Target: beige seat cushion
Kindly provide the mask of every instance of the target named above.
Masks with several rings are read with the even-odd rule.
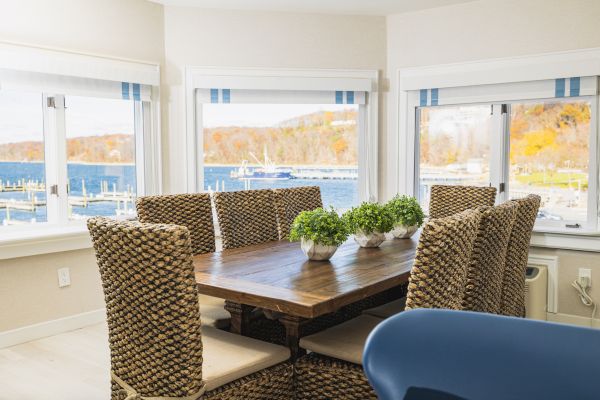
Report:
[[[369,309],[363,311],[363,314],[365,314],[381,318],[387,318],[404,311],[406,303],[406,297],[401,298],[380,306]]]
[[[290,351],[285,347],[226,332],[212,327],[202,327],[203,359],[202,372],[206,387],[206,391],[210,391],[231,382],[266,368],[273,366],[289,359]]]
[[[305,337],[300,340],[300,346],[309,351],[357,364],[362,364],[362,356],[366,340],[369,334],[383,319],[368,315],[362,315],[358,317],[315,334]]]
[[[225,301],[224,299],[214,297],[200,294],[199,297],[201,321],[203,326],[213,326],[221,329],[229,327],[230,322],[230,313],[224,309]]]

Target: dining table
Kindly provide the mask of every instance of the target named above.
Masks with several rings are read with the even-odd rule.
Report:
[[[294,358],[299,353],[300,327],[307,321],[336,311],[341,308],[400,285],[407,282],[415,255],[419,235],[417,232],[411,239],[388,239],[376,248],[362,248],[351,239],[341,245],[329,261],[310,261],[303,253],[298,242],[274,241],[193,256],[195,277],[199,293],[225,299],[225,307],[231,314],[230,332],[243,335],[248,333],[252,310],[259,308],[272,311],[285,328],[285,341]]]

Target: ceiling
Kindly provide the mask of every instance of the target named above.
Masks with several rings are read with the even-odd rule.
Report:
[[[367,15],[387,15],[414,11],[451,5],[471,2],[476,0],[149,0],[154,2],[169,6],[187,6],[212,9],[245,10],[293,12],[309,13],[344,14]]]

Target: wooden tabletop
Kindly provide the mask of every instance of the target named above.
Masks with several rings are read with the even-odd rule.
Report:
[[[340,247],[330,261],[309,261],[301,251],[299,243],[278,241],[195,256],[194,261],[196,280],[200,293],[226,299],[237,303],[260,307],[299,317],[312,318],[332,312],[346,305],[406,282],[408,279],[418,241],[418,233],[410,239],[387,240],[378,248],[361,248],[351,240]]]

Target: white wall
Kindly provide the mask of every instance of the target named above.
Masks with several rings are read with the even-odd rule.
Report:
[[[16,42],[29,45],[62,49],[69,51],[162,63],[164,51],[162,6],[142,0],[0,0],[0,41]],[[4,260],[0,261],[0,332],[46,321],[99,309],[104,307],[99,275],[92,249]],[[59,289],[56,270],[62,267],[70,267],[72,286]]]
[[[163,136],[163,158],[165,165],[165,190],[171,192],[185,192],[185,161],[182,155],[185,149],[184,110],[182,99],[182,79],[185,66],[258,67],[367,69],[383,70],[385,66],[385,17],[344,16],[237,11],[221,11],[166,6],[164,11],[165,45],[165,73],[163,77],[163,129],[169,133]]]
[[[387,175],[388,179],[387,196],[391,196],[398,189],[394,184],[398,179],[397,130],[398,106],[397,73],[400,68],[451,63],[544,53],[584,48],[600,47],[600,25],[597,20],[600,13],[600,0],[504,0],[500,1],[481,1],[391,16],[387,17],[387,69],[390,80],[387,115],[388,127],[388,152]],[[559,297],[558,312],[589,317],[590,309],[582,305],[569,283],[576,278],[578,267],[592,268],[595,282],[600,282],[600,253],[541,249],[532,249],[532,253],[559,256]],[[591,293],[596,301],[600,303],[600,290],[592,288]]]

